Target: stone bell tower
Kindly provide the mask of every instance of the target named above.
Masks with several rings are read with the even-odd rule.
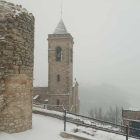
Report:
[[[48,37],[48,82],[48,92],[47,94],[48,104],[47,108],[53,110],[63,111],[63,109],[65,109],[69,111],[72,110],[73,106],[73,47],[74,41],[73,43],[73,38],[70,33],[68,33],[62,19],[61,19],[53,34],[49,34]]]

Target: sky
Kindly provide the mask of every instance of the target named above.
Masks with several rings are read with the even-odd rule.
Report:
[[[73,79],[76,78],[80,86],[86,86],[99,85],[105,83],[113,85],[121,88],[126,91],[130,92],[140,97],[139,93],[140,89],[140,46],[140,15],[139,17],[140,9],[140,0],[39,0],[6,0],[9,2],[20,5],[25,8],[35,16],[35,40],[34,79],[35,85],[47,85],[48,77],[48,34],[52,34],[61,18],[61,3],[62,1],[63,13],[62,18],[67,29],[69,33],[73,36],[75,44],[74,45],[74,75]]]

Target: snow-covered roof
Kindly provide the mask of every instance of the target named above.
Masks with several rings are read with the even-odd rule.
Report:
[[[46,101],[48,101],[48,99],[43,100]]]
[[[37,99],[39,96],[40,95],[36,95],[33,99]]]
[[[134,111],[140,111],[140,109],[136,108],[128,108],[130,109],[125,109],[123,110]]]
[[[63,19],[61,19],[56,28],[54,32],[54,34],[67,34],[68,33],[66,28],[62,20]]]

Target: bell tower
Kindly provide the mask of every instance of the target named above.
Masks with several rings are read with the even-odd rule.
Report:
[[[61,19],[55,30],[53,34],[49,34],[48,37],[48,92],[47,94],[48,104],[47,108],[53,110],[63,111],[63,109],[65,109],[69,111],[71,110],[73,103],[73,47],[74,41],[73,43],[73,38],[67,31],[62,19]]]

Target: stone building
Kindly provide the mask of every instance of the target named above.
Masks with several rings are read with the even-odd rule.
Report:
[[[34,102],[45,103],[47,103],[47,109],[52,110],[62,111],[65,109],[72,112],[77,113],[79,113],[79,109],[78,90],[78,82],[75,80],[74,84],[73,81],[73,45],[74,43],[73,38],[70,33],[68,33],[64,24],[62,20],[61,19],[53,34],[49,34],[48,37],[48,88],[45,89],[48,91],[43,92],[44,88],[34,88],[34,99],[33,97]]]
[[[34,19],[33,15],[28,13],[22,6],[16,5],[12,3],[8,3],[4,1],[0,1],[0,130],[8,133],[12,133],[24,131],[32,128],[32,98],[33,78],[33,74],[34,54]]]
[[[122,113],[123,125],[126,125],[124,126],[129,125],[127,126],[135,128],[140,129],[140,110],[138,109],[132,109],[124,110],[123,108]],[[135,130],[131,129],[129,130],[129,134],[133,136],[140,137],[140,131]]]

